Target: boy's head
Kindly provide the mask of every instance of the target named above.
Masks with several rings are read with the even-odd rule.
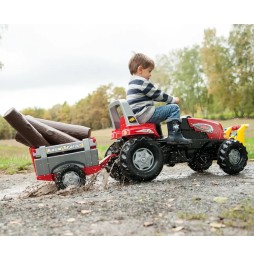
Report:
[[[129,62],[129,70],[131,75],[137,75],[146,78],[148,81],[151,75],[151,72],[154,68],[155,65],[153,60],[145,55],[141,53],[135,53],[131,58]]]

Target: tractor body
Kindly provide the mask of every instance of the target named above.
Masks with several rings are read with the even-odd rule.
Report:
[[[105,156],[113,155],[106,168],[112,177],[120,181],[128,180],[143,181],[150,181],[157,177],[165,164],[172,167],[176,164],[186,162],[192,170],[202,172],[208,169],[212,164],[215,159],[222,170],[226,173],[231,175],[235,175],[242,171],[246,165],[248,160],[247,153],[244,143],[244,131],[247,126],[234,126],[225,130],[219,122],[187,116],[181,118],[181,131],[184,138],[191,140],[191,144],[168,144],[166,137],[162,138],[158,133],[156,125],[152,123],[139,124],[129,105],[126,100],[118,100],[111,103],[109,111],[113,127],[112,138],[115,141],[106,152]],[[237,132],[232,137],[232,131]]]

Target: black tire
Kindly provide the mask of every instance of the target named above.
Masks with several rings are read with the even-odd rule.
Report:
[[[112,165],[110,172],[110,177],[111,177],[117,181],[119,181],[121,184],[128,183],[132,180],[131,179],[124,175],[123,171],[122,170],[120,163],[120,159],[118,158],[116,159],[115,159],[113,164]]]
[[[106,171],[110,174],[110,178],[111,177],[117,181],[118,181],[121,183],[126,183],[130,182],[130,179],[123,175],[121,167],[120,162],[119,156],[115,157],[112,157],[109,161],[106,167],[105,166]],[[107,150],[105,154],[105,157],[112,154],[112,153],[117,154],[119,154],[119,152],[117,148],[115,143],[113,143]]]
[[[202,172],[206,170],[211,166],[213,161],[210,155],[206,153],[198,152],[194,157],[188,164],[189,167],[193,170],[198,172]]]
[[[248,159],[248,154],[246,149],[244,145],[238,141],[233,139],[231,139],[223,142],[219,148],[218,153],[217,162],[221,169],[226,173],[231,175],[235,175],[242,171],[245,167],[247,163]]]
[[[118,154],[118,156],[120,152],[119,152],[117,148],[116,150],[116,145],[114,142],[106,151],[104,157],[108,157],[106,156],[113,154]],[[105,168],[108,173],[110,173],[111,168],[113,165],[113,164],[117,157],[112,157],[107,164]]]
[[[131,139],[126,142],[123,146],[120,155],[120,162],[123,173],[123,175],[134,181],[150,181],[156,178],[160,173],[163,167],[163,154],[161,149],[157,143],[153,140],[148,138],[143,138],[139,139]]]
[[[55,183],[57,187],[58,190],[67,188],[67,187],[71,186],[75,186],[79,187],[85,185],[86,181],[86,177],[84,173],[80,167],[76,165],[72,164],[67,164],[69,165],[65,165],[57,169],[57,170],[55,173]]]

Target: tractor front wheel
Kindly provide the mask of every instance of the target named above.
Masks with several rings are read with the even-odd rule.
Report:
[[[221,169],[226,173],[231,175],[235,175],[237,174],[244,169],[247,163],[248,159],[248,154],[244,145],[238,141],[233,139],[231,139],[223,142],[220,147],[218,151],[218,155],[217,162]]]

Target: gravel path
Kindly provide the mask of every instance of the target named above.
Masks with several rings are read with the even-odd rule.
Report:
[[[155,181],[145,183],[122,185],[110,178],[105,184],[105,171],[99,174],[93,184],[91,178],[84,188],[56,191],[54,183],[41,181],[37,181],[34,173],[7,175],[0,175],[0,236],[11,236],[90,236],[94,235],[101,236],[129,235],[169,236],[173,235],[182,236],[219,236],[224,235],[231,236],[254,236],[254,162],[249,161],[245,169],[240,175],[234,176],[225,175],[214,162],[208,173],[195,173],[185,164],[179,164],[173,167],[165,167]]]

